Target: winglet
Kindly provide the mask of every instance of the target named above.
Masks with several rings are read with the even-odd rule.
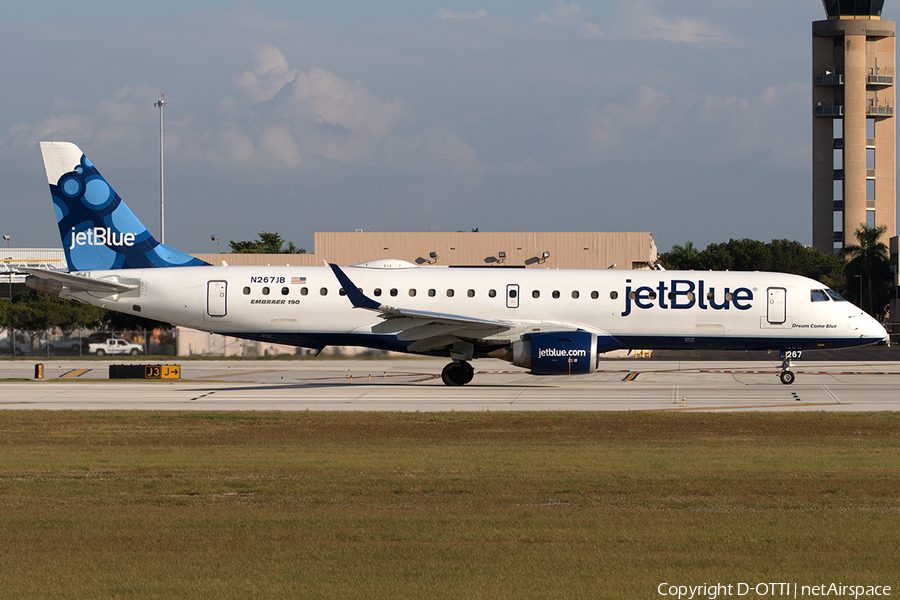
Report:
[[[329,267],[331,268],[351,302],[354,308],[361,308],[371,310],[380,310],[381,304],[373,300],[362,293],[359,289],[340,268],[335,264],[329,262]]]

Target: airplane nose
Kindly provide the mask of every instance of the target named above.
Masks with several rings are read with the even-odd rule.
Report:
[[[885,339],[888,335],[884,326],[872,317],[866,314],[867,321],[861,332],[863,337],[870,338],[880,341]]]

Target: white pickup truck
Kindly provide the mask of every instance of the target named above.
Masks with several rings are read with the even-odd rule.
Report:
[[[30,350],[30,346],[29,342],[23,334],[16,333],[14,342],[15,354],[20,355],[27,354]],[[3,332],[0,336],[0,354],[10,354],[9,336],[8,332]]]
[[[112,338],[102,342],[89,344],[89,353],[99,356],[109,355],[128,354],[135,356],[143,352],[143,346],[131,343],[126,340],[118,338]]]

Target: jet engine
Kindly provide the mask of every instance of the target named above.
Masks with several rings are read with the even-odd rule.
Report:
[[[533,375],[551,375],[584,374],[592,372],[597,368],[600,353],[619,348],[620,344],[611,335],[600,336],[586,331],[563,331],[531,334],[513,343],[513,365],[531,369]]]

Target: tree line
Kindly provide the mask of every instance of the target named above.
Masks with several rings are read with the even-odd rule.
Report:
[[[74,331],[80,328],[87,329],[101,328],[116,331],[128,331],[151,330],[159,328],[172,328],[169,324],[133,315],[115,312],[32,290],[28,290],[9,300],[0,300],[0,328],[12,329],[36,332],[59,328],[65,338],[69,338]]]

